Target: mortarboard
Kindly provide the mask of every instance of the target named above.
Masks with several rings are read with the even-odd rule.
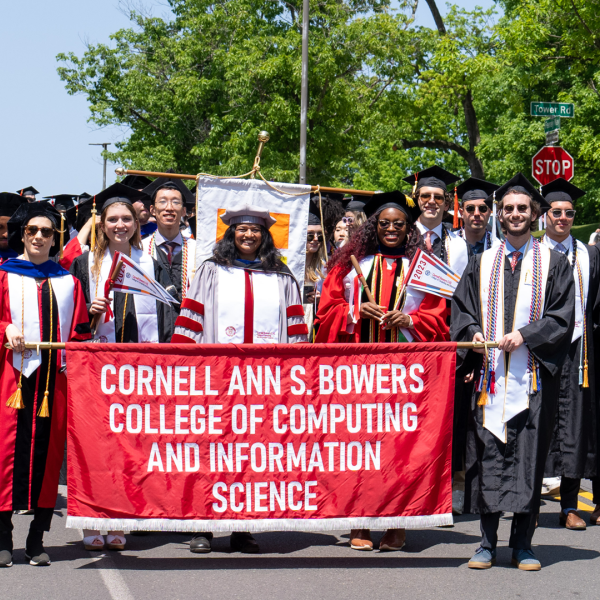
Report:
[[[547,202],[550,203],[560,201],[566,201],[574,204],[576,200],[583,196],[586,192],[562,178],[559,178],[542,187],[542,194]]]
[[[121,183],[137,190],[140,190],[146,187],[151,183],[150,179],[144,176],[138,175],[128,175],[119,183]]]
[[[153,203],[157,193],[160,189],[165,188],[177,189],[181,193],[183,201],[186,206],[195,206],[196,201],[194,193],[185,185],[181,179],[171,178],[162,178],[158,178],[143,189],[144,193],[150,197],[150,203]]]
[[[12,193],[8,192],[2,192],[0,195],[0,217],[12,217],[13,215],[22,204],[28,204],[28,201],[24,197],[17,194]]]
[[[500,186],[487,181],[471,177],[459,185],[456,190],[458,198],[463,201],[478,200],[485,200],[497,190]]]
[[[402,179],[413,186],[413,193],[422,187],[427,186],[442,189],[443,191],[447,191],[447,186],[459,180],[459,177],[438,166],[433,166],[428,168]]]
[[[221,215],[221,219],[226,225],[230,226],[235,224],[248,223],[253,223],[262,225],[268,229],[277,221],[272,217],[267,209],[252,205],[248,203],[243,203],[227,209],[225,213]]]
[[[29,186],[17,191],[16,193],[22,196],[28,195],[32,195],[34,196],[40,193],[39,192],[39,191],[32,186]]]
[[[365,214],[369,217],[387,208],[397,208],[406,214],[410,223],[415,222],[419,217],[421,213],[420,208],[411,201],[413,205],[411,207],[406,195],[399,191],[391,191],[393,192],[380,193],[374,194],[368,203],[364,207]]]
[[[59,212],[48,202],[38,202],[34,203],[23,203],[12,216],[8,223],[8,246],[20,254],[24,252],[24,244],[22,240],[22,229],[32,218],[40,216],[48,218],[53,223],[55,230],[54,238],[55,242],[54,246],[50,249],[50,256],[55,256],[60,250],[60,236],[59,232],[61,225],[61,218]]]

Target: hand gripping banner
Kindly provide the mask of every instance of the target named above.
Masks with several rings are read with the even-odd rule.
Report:
[[[357,528],[418,528],[451,524],[451,472],[452,419],[456,344],[267,345],[213,345],[67,344],[68,400],[68,527],[113,530],[234,531],[317,531]]]

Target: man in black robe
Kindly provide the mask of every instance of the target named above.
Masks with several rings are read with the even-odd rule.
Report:
[[[509,544],[513,551],[512,562],[522,570],[538,570],[542,567],[530,548],[539,509],[542,479],[551,436],[558,397],[560,370],[568,352],[574,325],[574,286],[572,272],[566,257],[544,247],[531,237],[530,232],[533,223],[547,206],[544,199],[522,175],[518,174],[496,192],[501,222],[507,238],[503,244],[471,258],[453,297],[451,335],[452,341],[485,342],[484,329],[490,341],[499,341],[498,350],[488,349],[483,369],[481,358],[475,362],[476,385],[469,408],[465,510],[481,515],[482,543],[469,563],[470,568],[489,569],[496,560],[497,530],[502,511],[514,513]],[[460,351],[457,357],[459,363],[467,358],[468,351]],[[491,278],[488,273],[491,260],[494,266]],[[514,328],[515,321],[527,323]]]
[[[581,478],[595,478],[598,474],[598,400],[596,396],[594,338],[600,319],[600,252],[596,246],[589,246],[575,239],[571,234],[575,215],[574,204],[586,192],[560,178],[543,187],[542,192],[551,208],[546,215],[546,232],[542,242],[552,249],[565,255],[570,262],[576,291],[575,314],[575,329],[566,360],[561,371],[559,397],[553,436],[545,472],[545,477],[561,477],[560,487],[561,507],[559,523],[569,529],[586,530],[586,523],[577,512],[578,500]],[[600,504],[599,482],[594,481],[594,503]]]

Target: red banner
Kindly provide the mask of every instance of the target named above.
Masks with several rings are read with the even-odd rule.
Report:
[[[96,529],[206,531],[330,530],[356,528],[425,527],[451,524],[451,453],[455,358],[456,344],[265,345],[211,345],[67,344],[68,400],[68,527]]]

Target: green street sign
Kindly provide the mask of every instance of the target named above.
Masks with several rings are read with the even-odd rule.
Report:
[[[550,117],[554,116],[570,118],[574,117],[574,104],[570,103],[544,102],[531,102],[531,116]]]
[[[553,117],[545,120],[544,125],[544,130],[546,134],[553,131],[560,130],[560,117]]]

